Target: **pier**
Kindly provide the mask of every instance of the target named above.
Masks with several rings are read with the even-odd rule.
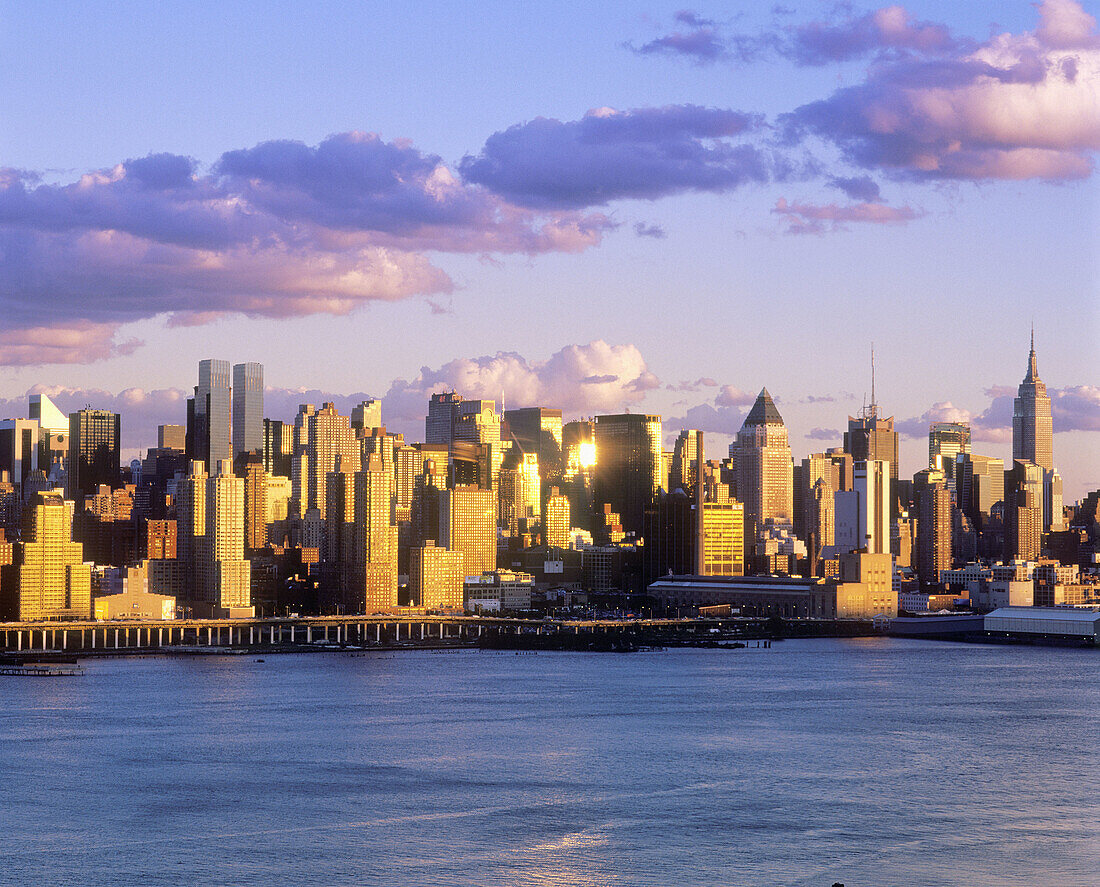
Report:
[[[298,616],[272,618],[16,622],[0,623],[0,651],[17,654],[23,652],[92,655],[184,651],[188,649],[239,651],[271,649],[378,648],[477,645],[502,636],[514,636],[513,645],[525,635],[616,636],[639,643],[703,644],[728,640],[774,637],[776,627],[766,619],[747,617],[554,620],[489,616],[378,615]],[[799,620],[788,624],[782,636],[812,636],[871,633],[861,624],[840,625],[834,620]]]

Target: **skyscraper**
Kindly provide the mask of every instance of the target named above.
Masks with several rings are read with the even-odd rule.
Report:
[[[939,585],[942,571],[951,568],[952,536],[953,524],[950,492],[942,472],[926,468],[914,476],[914,494],[917,512],[916,559],[916,570],[922,586]]]
[[[793,518],[793,465],[787,430],[770,394],[763,388],[728,451],[733,462],[734,496],[744,504],[744,530],[746,551],[752,551],[765,521],[791,522]]]
[[[898,435],[894,428],[894,417],[884,418],[879,415],[879,409],[875,396],[874,353],[872,349],[872,370],[871,403],[862,409],[858,417],[848,416],[848,429],[844,435],[844,450],[852,455],[853,461],[887,461],[890,466],[890,475],[895,496],[891,504],[891,517],[896,518],[899,512],[899,503],[897,499],[899,454]]]
[[[121,420],[119,414],[103,410],[84,409],[69,415],[69,494],[73,497],[92,495],[101,483],[116,488],[120,482],[120,450]]]
[[[232,475],[232,462],[224,459],[217,467],[217,474],[208,476],[202,461],[192,461],[189,475],[177,481],[177,554],[184,576],[186,597],[198,615],[221,615],[234,610],[241,611],[251,606],[251,564],[244,557],[245,529],[245,480]]]
[[[594,502],[597,513],[609,504],[612,511],[620,515],[624,530],[641,535],[645,510],[665,482],[662,467],[661,417],[654,415],[636,414],[599,415],[595,418],[594,435],[596,458],[594,477]]]
[[[540,476],[543,484],[547,485],[560,479],[563,471],[563,426],[561,410],[538,407],[505,410],[504,418],[508,426],[512,440],[526,453],[535,453],[538,457]]]
[[[311,404],[300,405],[294,426],[294,439],[291,475],[293,492],[290,509],[292,517],[302,517],[310,509],[317,509],[323,519],[326,511],[326,486],[328,474],[335,470],[340,456],[346,456],[356,464],[349,463],[349,470],[357,470],[361,448],[347,417],[339,415],[333,403],[325,403],[319,411]]]
[[[409,588],[415,604],[428,609],[445,608],[462,610],[465,572],[464,565],[464,554],[460,551],[451,551],[437,546],[429,540],[422,546],[414,547],[410,553]]]
[[[1034,347],[1034,332],[1032,332],[1028,369],[1024,379],[1018,389],[1018,396],[1014,399],[1013,416],[1013,460],[1021,460],[1032,463],[1047,471],[1054,469],[1053,454],[1051,402],[1044,384],[1038,375],[1036,353]]]
[[[1044,513],[1043,495],[1044,491],[1044,472],[1041,467],[1025,460],[1017,459],[1005,474],[1005,545],[1004,556],[1006,561],[1016,559],[1033,560],[1038,559],[1041,549]]]
[[[215,474],[220,461],[233,458],[230,363],[224,360],[205,359],[199,362],[199,377],[194,396],[188,403],[188,417],[187,446],[189,458],[204,462],[208,474]]]
[[[368,613],[397,606],[398,570],[398,530],[394,514],[394,474],[392,465],[377,455],[369,455],[356,475],[354,488],[355,544],[353,562],[356,575],[352,588],[357,594],[356,603],[362,602],[362,612]]]
[[[859,497],[861,511],[860,520],[861,537],[857,549],[865,548],[868,554],[890,553],[890,504],[893,498],[889,464],[878,459],[865,462],[856,462],[854,470],[854,488]]]
[[[262,451],[264,443],[263,415],[264,409],[264,385],[262,364],[252,362],[233,365],[232,402],[232,440],[234,456],[244,452]]]
[[[955,468],[957,456],[962,453],[968,453],[970,448],[970,427],[967,423],[944,422],[929,424],[929,467],[943,472],[950,489],[956,490]]]
[[[22,540],[14,545],[13,563],[0,567],[0,618],[11,620],[32,620],[51,619],[84,620],[91,618],[91,565],[84,562],[82,544],[72,541],[74,503],[63,498],[59,491],[37,493],[25,521]]]
[[[1005,468],[1003,459],[970,453],[960,453],[956,458],[956,493],[958,506],[979,531],[983,531],[991,517],[995,505],[1005,500]]]
[[[496,534],[495,495],[493,491],[470,486],[459,486],[452,489],[440,491],[439,534],[443,545],[449,550],[462,552],[464,556],[464,565],[467,575],[479,575],[496,570]]]

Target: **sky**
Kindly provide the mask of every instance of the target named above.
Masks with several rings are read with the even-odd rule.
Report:
[[[789,429],[795,458],[839,444],[846,421],[870,397],[870,348],[875,349],[877,403],[899,423],[903,475],[925,467],[929,421],[971,421],[976,452],[1010,457],[1012,397],[1026,370],[1030,329],[1054,407],[1055,455],[1069,502],[1100,486],[1100,185],[1100,34],[1097,5],[1068,0],[875,4],[726,2],[680,3],[353,3],[0,3],[0,414],[25,416],[28,392],[49,392],[64,410],[89,405],[120,410],[128,453],[154,445],[156,424],[182,421],[200,358],[265,364],[268,416],[291,420],[298,403],[382,397],[386,425],[420,440],[428,395],[446,388],[516,406],[559,406],[569,418],[625,410],[662,414],[669,439],[685,426],[705,430],[708,458],[719,458],[762,386],[773,395]]]

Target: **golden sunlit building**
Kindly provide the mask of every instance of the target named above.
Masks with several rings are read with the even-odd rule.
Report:
[[[429,541],[422,546],[411,549],[410,556],[409,589],[415,604],[428,609],[462,609],[465,573],[463,553],[442,548]]]
[[[378,455],[370,455],[355,477],[354,490],[355,545],[352,560],[356,574],[351,589],[363,604],[362,612],[368,613],[397,606],[398,570],[398,531],[394,511],[394,475],[391,464]]]
[[[703,507],[703,561],[701,569],[696,570],[701,575],[728,576],[739,576],[744,574],[744,509],[742,504],[734,500],[722,502],[704,502]]]
[[[37,493],[24,521],[23,541],[15,544],[11,564],[0,567],[0,597],[4,618],[23,621],[50,619],[65,620],[83,620],[91,617],[91,564],[83,563],[83,545],[72,541],[74,502],[64,499],[59,491]]]
[[[543,513],[543,526],[544,544],[551,547],[564,548],[570,547],[571,541],[571,511],[569,497],[562,494],[558,487],[551,487],[545,501]]]
[[[443,545],[451,551],[460,551],[465,555],[464,568],[468,575],[478,575],[496,570],[496,524],[494,492],[472,486],[458,486],[453,489],[440,491],[440,508],[439,531]]]

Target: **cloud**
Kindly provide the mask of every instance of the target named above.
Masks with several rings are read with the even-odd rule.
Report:
[[[706,387],[718,387],[718,383],[714,379],[707,377],[703,377],[692,381],[684,380],[675,385],[669,384],[665,386],[667,390],[685,392],[696,392]]]
[[[1100,431],[1100,387],[1085,385],[1049,390],[1052,401],[1052,418],[1055,431]]]
[[[773,25],[753,35],[729,30],[714,21],[684,10],[674,17],[679,28],[636,47],[628,42],[625,47],[640,55],[659,55],[684,58],[700,66],[721,61],[748,63],[770,53],[804,66],[818,66],[871,56],[890,57],[913,54],[934,55],[957,50],[967,44],[953,37],[945,25],[917,20],[902,6],[895,5],[862,15],[796,25],[779,24],[779,20],[791,16],[796,10],[779,6],[772,7]]]
[[[728,435],[735,435],[741,428],[747,407],[755,402],[756,396],[741,390],[735,386],[726,384],[720,387],[712,402],[700,404],[689,408],[683,416],[668,418],[664,426],[669,429],[678,428],[699,430]],[[713,379],[701,379],[695,386],[684,387],[680,390],[696,390],[703,385],[707,387],[718,387]]]
[[[828,181],[829,186],[842,190],[850,199],[865,202],[878,202],[881,198],[879,186],[868,176],[859,176],[857,177],[831,177]]]
[[[144,343],[133,338],[120,342],[115,341],[115,325],[107,323],[95,323],[88,321],[75,321],[51,327],[34,326],[0,330],[0,365],[13,366],[24,366],[54,363],[83,363],[106,359],[118,355],[130,354]]]
[[[787,233],[798,234],[811,233],[818,234],[826,231],[842,229],[846,223],[903,224],[918,217],[920,213],[908,207],[892,207],[880,202],[867,202],[845,206],[833,204],[818,205],[798,202],[790,203],[784,198],[779,198],[772,212],[778,214],[788,222]]]
[[[648,369],[640,351],[633,345],[615,345],[599,340],[582,345],[568,345],[542,361],[531,361],[514,352],[453,360],[437,368],[423,367],[415,379],[396,379],[383,398],[383,415],[386,422],[399,428],[420,429],[414,433],[418,440],[423,434],[423,422],[428,400],[433,393],[453,389],[467,398],[500,400],[503,395],[510,406],[550,406],[563,409],[567,414],[582,415],[618,411],[643,399],[646,392],[659,386],[659,381]]]
[[[769,177],[765,157],[755,146],[731,141],[761,127],[761,119],[738,111],[689,105],[671,105],[622,111],[609,108],[591,109],[579,120],[565,122],[541,117],[490,135],[478,156],[465,156],[458,166],[467,181],[487,187],[514,204],[539,209],[577,210],[629,198],[652,199],[689,191],[724,193],[750,182],[763,182]]]
[[[850,17],[839,22],[814,22],[789,28],[787,41],[780,44],[782,54],[801,65],[817,66],[859,58],[875,53],[898,51],[937,55],[958,49],[959,43],[942,24],[915,20],[902,6],[894,5],[857,17]]]
[[[1017,389],[1006,386],[997,386],[984,392],[991,398],[989,406],[977,414],[956,406],[949,401],[936,403],[921,416],[900,421],[894,424],[899,433],[911,438],[927,438],[929,424],[936,422],[965,422],[971,425],[972,439],[996,442],[1007,442],[1012,440],[1013,402]],[[1100,387],[1084,385],[1047,389],[1051,402],[1053,428],[1055,432],[1080,431],[1100,431]]]
[[[715,399],[715,404],[720,407],[748,406],[753,404],[757,397],[732,385],[724,385]]]
[[[743,423],[745,412],[737,407],[723,406],[715,406],[711,404],[701,404],[689,408],[683,416],[667,418],[662,425],[666,430],[677,429],[693,429],[727,435],[735,435],[740,429]]]
[[[167,314],[175,325],[200,324],[229,312],[274,318],[319,313],[344,314],[368,303],[453,292],[453,281],[427,257],[429,253],[515,253],[576,252],[596,245],[614,225],[603,213],[537,210],[514,205],[488,189],[461,180],[434,155],[421,152],[406,141],[385,142],[374,134],[354,132],[333,135],[316,146],[278,140],[226,153],[206,171],[188,156],[153,154],[87,173],[70,183],[46,183],[34,172],[0,169],[0,301],[7,329],[0,339],[0,363],[90,362],[129,346],[112,342],[116,328],[124,323]]]
[[[658,239],[665,239],[668,235],[662,226],[655,224],[649,224],[642,222],[637,222],[634,226],[635,234],[639,237],[646,237]]]
[[[808,439],[813,440],[832,441],[839,442],[843,436],[842,432],[836,429],[816,427],[804,435]]]
[[[112,411],[121,415],[122,448],[131,451],[156,446],[156,432],[158,424],[186,424],[186,400],[190,393],[177,388],[147,390],[140,388],[128,388],[116,393],[101,389],[35,385],[22,396],[0,400],[0,415],[11,418],[28,416],[29,397],[34,394],[46,394],[65,415],[86,407]]]
[[[1093,19],[1073,0],[1047,0],[1039,7],[1040,27],[1035,33],[1000,34],[975,47],[929,46],[928,55],[906,55],[872,64],[863,83],[835,91],[829,98],[801,106],[782,119],[789,142],[813,135],[838,146],[846,160],[865,169],[879,169],[902,179],[1033,180],[1063,181],[1088,177],[1094,168],[1093,154],[1100,148],[1100,49]]]
[[[636,49],[628,44],[628,48],[641,55],[661,54],[691,58],[697,64],[706,64],[728,56],[726,41],[721,38],[712,23],[702,24],[700,19],[700,23],[684,22],[690,26],[689,30],[676,31],[651,40]]]

